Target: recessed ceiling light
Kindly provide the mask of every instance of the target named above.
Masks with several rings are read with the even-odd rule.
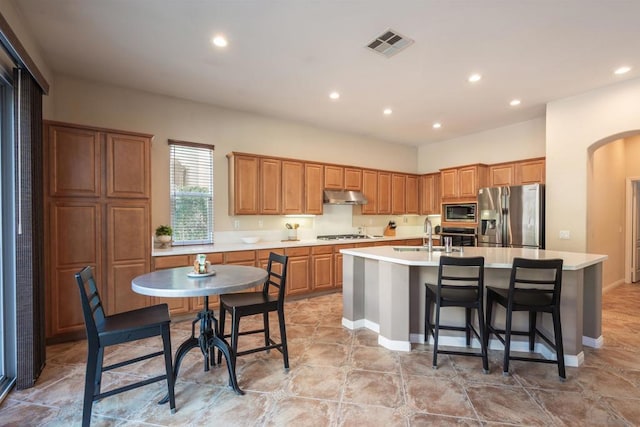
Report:
[[[481,75],[476,73],[469,76],[468,81],[468,82],[473,83],[480,81],[482,77]]]
[[[227,40],[224,36],[220,35],[216,35],[212,40],[212,43],[216,46],[221,47],[225,47],[228,45],[228,41]]]
[[[390,108],[386,108],[383,110],[383,114],[386,115],[391,115],[392,113],[392,109]]]
[[[513,106],[517,106],[521,104],[521,100],[517,99],[514,99],[510,101],[510,105]]]
[[[631,69],[631,67],[627,66],[623,66],[618,68],[613,72],[617,75],[621,75],[626,73],[630,71]]]
[[[442,127],[441,123],[437,122],[436,122],[431,126],[435,129],[440,129]]]
[[[329,94],[330,99],[335,100],[339,99],[340,98],[340,94],[338,92],[334,91]]]

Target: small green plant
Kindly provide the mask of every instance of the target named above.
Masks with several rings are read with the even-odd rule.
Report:
[[[155,233],[156,236],[172,236],[173,232],[172,227],[167,225],[161,225],[156,228]]]

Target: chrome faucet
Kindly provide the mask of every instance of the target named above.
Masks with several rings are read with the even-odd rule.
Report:
[[[431,252],[433,248],[432,239],[432,224],[428,217],[425,218],[424,227],[424,232],[426,235],[427,242],[425,242],[425,238],[423,236],[423,246],[426,246],[429,252]]]

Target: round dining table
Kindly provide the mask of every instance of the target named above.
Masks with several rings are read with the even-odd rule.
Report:
[[[174,384],[177,377],[182,358],[192,349],[199,347],[204,357],[204,371],[208,371],[210,366],[215,366],[214,352],[216,348],[224,354],[229,374],[229,383],[236,393],[245,394],[238,386],[235,370],[236,356],[224,337],[224,331],[218,331],[218,322],[213,311],[209,307],[208,296],[236,292],[250,288],[263,283],[267,277],[267,271],[258,267],[235,265],[212,265],[209,273],[197,275],[192,267],[182,267],[159,270],[136,277],[132,280],[132,290],[140,294],[157,297],[204,297],[204,308],[197,315],[196,319],[192,323],[192,336],[181,344],[176,352],[174,367]],[[200,333],[196,338],[195,327],[196,323],[200,323]],[[160,402],[164,403],[168,396]]]

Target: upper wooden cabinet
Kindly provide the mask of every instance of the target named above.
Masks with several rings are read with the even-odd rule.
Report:
[[[305,177],[304,179],[305,165],[301,162],[286,160],[282,162],[282,214],[300,214],[304,213],[305,205]]]
[[[418,176],[412,175],[407,175],[406,178],[405,195],[406,193],[405,208],[405,214],[419,214],[419,203]]]
[[[324,166],[320,164],[306,163],[305,166],[304,179],[305,183],[304,194],[305,203],[304,208],[304,213],[309,214],[321,215],[323,212],[323,190]]]
[[[406,213],[406,175],[402,174],[395,174],[395,172],[392,176],[392,185],[391,196],[392,214],[397,215],[401,215]]]
[[[123,134],[106,133],[106,185],[107,197],[118,198],[150,198],[150,173],[150,138]]]
[[[502,163],[489,166],[489,178],[488,186],[507,186],[512,185],[515,181],[515,168],[514,163]]]
[[[255,215],[260,213],[260,200],[259,196],[260,180],[260,158],[256,156],[230,153],[228,156],[229,172],[229,215]]]
[[[377,214],[378,212],[377,204],[378,196],[378,172],[374,170],[362,170],[362,191],[368,202],[367,204],[361,206],[361,210],[362,214]]]
[[[377,214],[391,214],[392,212],[391,198],[392,186],[392,174],[389,172],[378,171],[378,177],[377,207]]]
[[[358,168],[354,168],[344,167],[344,190],[361,191],[362,189],[362,170]]]
[[[546,169],[546,165],[545,158],[539,158],[535,159],[532,159],[520,161],[515,163],[515,173],[516,183],[519,185],[524,184],[545,183]]]
[[[477,197],[477,192],[479,188],[486,186],[487,165],[477,164],[454,168],[450,168],[441,170],[441,197],[443,200],[448,199],[473,199]]]
[[[335,189],[339,190],[344,189],[344,168],[340,166],[330,165],[325,165],[324,170],[324,189]]]
[[[269,158],[260,158],[260,177],[259,186],[260,214],[269,215],[279,214],[282,212],[281,201],[282,163],[280,160]]]
[[[421,176],[420,175],[419,184],[419,195],[420,207],[419,214],[424,215],[437,214],[441,214],[440,191],[440,173],[433,173]]]

